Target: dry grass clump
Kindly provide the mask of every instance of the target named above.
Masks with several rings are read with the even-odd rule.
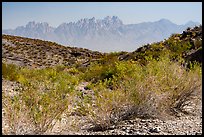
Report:
[[[151,60],[146,66],[142,66],[138,63],[133,61],[121,62],[115,62],[114,69],[114,72],[111,77],[105,78],[104,79],[103,74],[108,73],[114,68],[109,68],[104,72],[104,70],[100,72],[100,67],[96,66],[97,71],[93,71],[94,68],[90,69],[92,74],[90,75],[94,76],[94,72],[97,73],[96,77],[101,80],[95,84],[93,89],[96,93],[96,99],[93,104],[83,106],[88,106],[86,110],[90,116],[90,121],[95,125],[91,130],[102,130],[107,129],[110,125],[119,121],[133,116],[146,118],[151,117],[156,118],[160,118],[173,113],[169,112],[177,112],[173,110],[184,112],[183,108],[186,104],[192,97],[200,94],[201,90],[201,67],[196,64],[189,70],[188,70],[181,66],[178,62],[174,62],[170,61],[168,57],[162,57],[159,61],[155,60]]]
[[[4,95],[2,99],[3,105],[4,111],[5,109],[5,114],[4,119],[6,119],[8,124],[9,130],[5,131],[4,130],[4,134],[41,134],[45,133],[48,129],[52,129],[56,122],[60,120],[61,116],[64,112],[68,113],[68,107],[72,99],[72,93],[76,84],[78,84],[78,79],[71,74],[59,71],[59,67],[55,68],[35,69],[22,68],[18,68],[18,72],[15,67],[12,69],[17,73],[14,74],[18,76],[13,79],[23,85],[22,91],[17,95],[13,97],[8,96]],[[10,79],[13,73],[8,74],[8,72],[3,72],[3,77]],[[16,65],[8,65],[5,67],[9,68]]]
[[[17,66],[13,64],[8,64],[10,65],[3,63],[2,64],[2,77],[7,79],[11,81],[16,81],[18,78],[18,68],[19,70],[18,66]]]

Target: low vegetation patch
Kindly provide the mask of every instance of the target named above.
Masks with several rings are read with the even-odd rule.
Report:
[[[60,119],[61,114],[65,112],[69,113],[68,112],[68,108],[69,104],[72,100],[71,95],[75,87],[78,83],[78,78],[73,75],[59,70],[63,68],[63,66],[57,66],[56,68],[34,69],[23,68],[23,67],[19,68],[14,65],[7,65],[3,64],[2,70],[4,70],[2,74],[4,78],[18,82],[23,85],[23,89],[19,94],[12,97],[7,96],[3,96],[3,102],[5,110],[6,116],[9,122],[8,122],[11,129],[11,133],[16,134],[41,134],[53,127],[57,119]],[[28,125],[30,126],[30,132],[28,133],[23,130],[20,132],[18,128],[22,123],[22,119]]]
[[[120,120],[125,119],[131,116],[142,117],[149,118],[147,117],[159,118],[165,116],[174,110],[183,111],[183,108],[186,104],[187,100],[193,96],[198,95],[201,91],[201,68],[198,64],[193,66],[190,70],[188,70],[180,65],[180,63],[171,61],[168,57],[164,57],[157,60],[152,60],[145,66],[141,65],[137,62],[133,61],[120,62],[116,62],[113,64],[108,66],[107,69],[103,69],[98,65],[94,65],[89,68],[86,73],[86,76],[91,76],[98,80],[94,86],[93,90],[97,93],[96,104],[93,109],[87,108],[93,112],[94,112],[94,116],[91,117],[91,121],[95,124],[98,130],[98,125],[100,125],[101,129],[108,128],[111,124]],[[111,75],[111,77],[104,77],[104,73],[107,76]]]
[[[109,64],[104,65],[100,63],[91,64],[84,73],[76,68],[70,68],[63,66],[58,66],[53,68],[35,69],[30,69],[22,67],[18,67],[14,65],[2,64],[2,74],[5,79],[16,81],[25,86],[21,94],[17,95],[13,98],[3,97],[3,102],[10,102],[8,103],[4,103],[7,116],[10,121],[10,125],[17,135],[16,130],[19,118],[25,118],[25,117],[20,116],[26,114],[26,122],[31,122],[27,125],[33,125],[33,132],[40,134],[45,132],[54,126],[53,122],[56,122],[64,112],[72,112],[68,109],[75,104],[75,112],[88,118],[89,122],[93,124],[92,130],[106,130],[110,125],[115,124],[119,121],[132,117],[137,117],[150,118],[148,117],[158,118],[175,113],[175,110],[182,112],[187,101],[192,97],[199,94],[201,91],[201,68],[199,64],[194,63],[190,69],[186,69],[178,62],[172,61],[166,56],[155,59],[151,59],[145,66],[136,61],[119,61],[117,60]],[[94,91],[94,95],[83,95],[83,93],[76,90],[76,86],[83,82],[83,81],[90,82],[86,89]],[[19,115],[11,115],[11,113],[17,114]]]

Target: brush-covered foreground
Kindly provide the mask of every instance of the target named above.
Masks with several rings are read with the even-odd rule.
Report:
[[[163,56],[159,60],[151,59],[146,66],[142,65],[136,61],[114,61],[111,63],[103,65],[99,63],[92,64],[85,70],[78,69],[74,67],[56,66],[57,67],[38,69],[29,69],[25,67],[21,67],[2,63],[2,72],[3,78],[12,81],[14,81],[21,84],[23,88],[14,95],[8,95],[3,92],[2,100],[5,117],[8,121],[9,125],[8,131],[2,132],[5,134],[42,134],[51,129],[56,123],[62,119],[62,115],[66,115],[67,118],[74,115],[84,117],[88,123],[93,125],[87,129],[90,130],[103,130],[107,129],[112,125],[122,120],[127,119],[130,117],[141,117],[146,118],[150,117],[157,118],[163,118],[170,115],[175,115],[177,111],[185,113],[190,113],[183,110],[186,104],[192,97],[201,95],[201,66],[195,62],[190,69],[187,69],[182,66],[180,62],[172,62],[167,56]],[[80,84],[87,82],[88,84],[80,90]],[[20,130],[20,125],[24,128],[30,127],[28,132],[26,129]],[[75,128],[80,128],[80,125],[75,125]]]

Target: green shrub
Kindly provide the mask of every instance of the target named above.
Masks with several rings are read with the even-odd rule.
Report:
[[[30,69],[25,68],[21,67],[23,68],[18,69],[18,78],[15,80],[19,82],[24,86],[23,90],[18,97],[18,99],[14,102],[11,101],[11,105],[18,105],[19,111],[15,110],[12,108],[8,109],[7,114],[13,113],[17,115],[12,116],[11,122],[17,126],[18,120],[21,120],[21,118],[16,118],[20,116],[22,117],[23,113],[27,113],[27,117],[25,117],[25,121],[27,125],[32,125],[32,129],[35,134],[41,134],[52,128],[64,112],[66,109],[67,113],[68,106],[70,103],[71,94],[74,90],[75,87],[78,83],[78,77],[72,75],[67,72],[59,71],[59,68]],[[18,132],[13,129],[13,132]],[[5,106],[8,108],[10,106]],[[8,111],[12,109],[12,111]]]
[[[95,124],[95,130],[99,129],[101,130],[105,129],[109,126],[114,123],[114,118],[116,122],[126,118],[130,116],[145,117],[155,117],[159,118],[171,114],[168,112],[174,112],[171,110],[178,110],[182,111],[186,103],[192,96],[200,94],[201,80],[201,67],[198,65],[193,68],[189,71],[182,67],[179,62],[171,61],[168,56],[164,57],[160,57],[159,60],[153,59],[145,66],[141,65],[137,62],[133,61],[115,62],[114,65],[108,67],[108,70],[112,70],[114,67],[114,73],[113,78],[104,80],[99,80],[93,88],[96,94],[95,107],[91,107],[84,102],[84,106],[89,106],[89,108],[82,108],[87,111],[86,113],[91,115],[90,121]],[[96,75],[101,77],[103,73],[103,69],[102,68],[106,66],[101,66],[100,71],[95,71],[100,75]],[[107,85],[111,84],[114,88],[110,89]],[[97,67],[92,66],[92,70]],[[93,75],[94,71],[91,71]]]
[[[13,81],[17,81],[17,80],[19,76],[19,67],[15,66],[17,65],[12,64],[8,64],[2,63],[2,74],[3,78]]]

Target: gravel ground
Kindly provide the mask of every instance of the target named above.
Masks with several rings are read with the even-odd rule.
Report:
[[[54,134],[67,135],[72,135],[70,134],[77,135],[201,135],[202,133],[202,96],[199,96],[193,100],[192,101],[185,109],[190,114],[177,113],[177,117],[173,116],[166,118],[162,119],[164,120],[158,119],[146,119],[136,118],[122,121],[116,125],[114,125],[109,129],[105,131],[100,131],[96,132],[83,130],[75,131],[69,131],[65,129],[64,131],[58,132]],[[87,84],[88,83],[83,83],[79,86],[79,90],[83,92],[86,92],[85,88],[84,88]],[[49,134],[53,134],[53,132],[49,132],[51,133],[46,133]],[[52,131],[56,130],[55,129],[54,127]],[[196,99],[198,99],[197,103]]]
[[[146,119],[136,118],[122,121],[116,125],[114,125],[109,129],[104,131],[100,131],[96,132],[84,130],[80,127],[81,129],[77,131],[73,128],[69,127],[70,123],[70,121],[85,121],[83,117],[77,116],[73,116],[68,119],[65,117],[60,123],[58,122],[51,131],[48,131],[43,134],[72,135],[201,135],[202,133],[202,105],[201,96],[197,104],[193,103],[187,108],[192,114],[188,115],[181,113],[176,117],[171,117],[171,118],[167,120],[155,119]],[[18,88],[19,90],[20,86],[18,83],[9,81],[2,79],[2,92],[6,93],[6,95],[12,96],[18,93]],[[7,134],[8,133],[5,133],[9,131],[8,126],[4,117],[4,110],[2,107],[2,130],[3,134]],[[79,90],[83,91],[83,86],[87,86],[87,83],[83,83],[82,87],[79,87],[80,89]]]
[[[202,133],[202,109],[201,100],[199,105],[200,106],[196,109],[194,114],[186,115],[182,113],[177,117],[173,117],[168,120],[154,119],[146,119],[136,118],[122,121],[116,125],[114,125],[109,129],[105,131],[99,131],[97,132],[82,130],[76,132],[72,131],[64,131],[56,133],[54,134],[67,135],[71,135],[69,134],[78,135],[201,135]]]

